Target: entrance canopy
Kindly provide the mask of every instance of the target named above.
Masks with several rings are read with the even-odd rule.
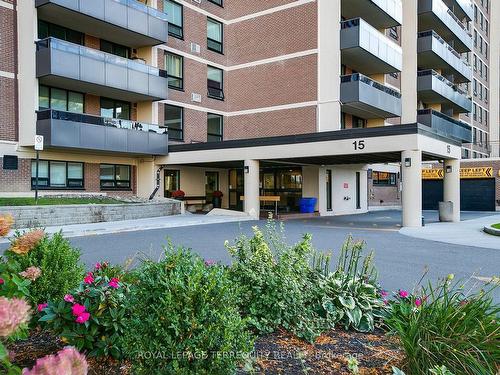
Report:
[[[312,165],[365,164],[397,162],[401,162],[401,152],[409,150],[422,150],[422,161],[431,161],[445,159],[461,159],[461,147],[460,143],[435,133],[427,126],[416,124],[410,124],[371,128],[353,129],[285,136],[189,144],[171,145],[169,149],[169,155],[156,160],[156,164],[175,165],[199,165],[225,167],[233,167],[235,162],[240,162],[244,160],[255,160]]]

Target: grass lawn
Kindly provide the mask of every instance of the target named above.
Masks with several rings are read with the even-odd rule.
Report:
[[[38,201],[38,205],[64,205],[87,204],[115,204],[124,203],[124,202],[111,198],[104,198],[100,199],[92,198],[72,198],[70,197],[66,198],[56,197],[58,198],[44,197],[40,197]],[[0,206],[30,206],[35,205],[35,199],[31,197],[13,197],[1,198],[0,196]]]
[[[493,224],[492,227],[496,229],[500,229],[500,223],[496,223],[498,224]]]

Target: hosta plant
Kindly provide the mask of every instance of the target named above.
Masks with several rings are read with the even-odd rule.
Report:
[[[119,344],[119,338],[124,334],[124,327],[123,322],[126,311],[125,304],[129,288],[128,284],[115,277],[109,278],[106,274],[106,266],[102,265],[86,275],[78,288],[66,295],[60,300],[53,301],[37,306],[41,316],[39,320],[45,323],[48,328],[61,337],[66,342],[81,350],[87,351],[91,356],[110,355],[116,358],[121,358],[122,354]]]

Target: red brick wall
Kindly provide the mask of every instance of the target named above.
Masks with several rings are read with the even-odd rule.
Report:
[[[0,77],[0,140],[15,141],[17,140],[17,111],[16,88],[16,80],[10,78]]]
[[[98,116],[100,115],[100,97],[98,96],[93,95],[89,94],[85,94],[85,113],[86,113]]]

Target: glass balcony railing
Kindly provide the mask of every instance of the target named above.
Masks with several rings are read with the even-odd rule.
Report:
[[[154,67],[145,64],[137,61],[125,58],[80,45],[68,42],[51,37],[36,41],[37,51],[49,48],[70,53],[99,61],[104,62],[123,67],[139,72],[155,76],[167,78],[167,71]]]
[[[417,111],[417,121],[422,124],[427,126],[434,130],[437,134],[466,143],[470,143],[472,140],[472,130],[471,126],[462,121],[453,118],[433,109],[423,109]]]
[[[396,20],[401,24],[402,22],[403,7],[402,2],[401,0],[369,0],[372,2],[376,5],[386,13]]]
[[[435,79],[436,78],[452,89],[456,92],[467,97],[468,97],[468,93],[462,89],[457,85],[453,83],[441,75],[437,72],[431,69],[428,70],[418,71],[417,76],[419,77],[428,76],[432,75]]]
[[[92,125],[96,125],[137,131],[148,132],[159,134],[168,134],[168,128],[139,121],[128,120],[95,116],[93,115],[70,112],[51,109],[43,109],[37,112],[37,120],[47,120],[47,119],[68,121]]]
[[[354,82],[362,82],[374,88],[387,94],[397,98],[401,98],[401,93],[394,89],[388,87],[378,82],[373,80],[366,76],[359,73],[354,74],[341,76],[341,83]]]

